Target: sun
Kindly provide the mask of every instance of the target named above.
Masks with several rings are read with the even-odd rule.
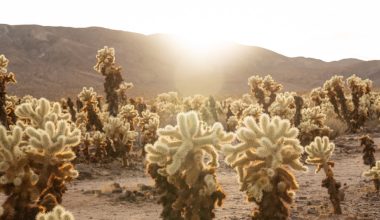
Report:
[[[223,48],[226,43],[226,41],[225,41],[215,34],[206,32],[199,31],[195,32],[182,34],[175,34],[173,35],[174,41],[178,47],[179,47],[194,55],[210,54],[215,52]]]

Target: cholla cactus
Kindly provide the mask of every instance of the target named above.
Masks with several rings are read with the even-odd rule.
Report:
[[[372,179],[373,179],[376,191],[379,192],[380,190],[380,161],[377,161],[375,165],[369,170],[363,174],[364,176],[368,177],[372,177]]]
[[[298,171],[306,171],[307,169],[301,163],[299,159],[304,150],[297,139],[298,129],[291,126],[289,121],[276,116],[271,119],[267,114],[262,114],[258,122],[252,117],[246,117],[244,120],[244,126],[238,129],[237,134],[240,143],[235,146],[228,146],[223,148],[223,151],[226,156],[225,161],[237,170],[241,187],[241,191],[246,191],[249,201],[253,201],[257,203],[260,208],[254,212],[253,219],[286,219],[290,216],[287,203],[291,203],[294,192],[298,187],[295,177],[289,172],[288,167]]]
[[[162,93],[158,95],[151,109],[151,111],[152,111],[156,112],[159,116],[160,120],[160,123],[166,125],[170,124],[174,125],[176,121],[176,117],[177,113],[182,111],[182,102],[180,97],[179,97],[177,92],[169,92],[167,93]]]
[[[103,126],[101,121],[97,113],[99,110],[97,106],[98,102],[97,98],[97,94],[93,89],[92,87],[89,88],[83,87],[82,91],[79,93],[78,97],[85,105],[81,110],[87,113],[87,120],[86,127],[87,131],[91,131],[95,126],[95,129],[99,131],[103,131]]]
[[[363,126],[368,116],[367,110],[363,110],[363,108],[367,108],[370,106],[361,106],[361,101],[360,101],[363,96],[370,93],[372,88],[372,81],[368,80],[363,80],[356,76],[357,75],[353,75],[347,79],[347,86],[351,93],[351,97],[346,96],[344,92],[345,90],[345,84],[342,76],[334,76],[329,80],[324,83],[324,88],[331,103],[334,107],[335,113],[339,115],[339,117],[345,121],[349,127],[349,131],[355,132]],[[362,103],[365,104],[364,100],[362,100]]]
[[[305,108],[302,111],[302,119],[298,127],[299,131],[300,131],[299,136],[302,145],[307,145],[310,143],[318,136],[322,137],[323,136],[329,136],[331,132],[331,129],[327,126],[325,124],[326,118],[326,114],[324,114],[322,110],[319,106],[315,106],[317,107]]]
[[[293,94],[286,92],[285,93],[281,93],[277,95],[275,100],[271,105],[268,110],[271,116],[278,116],[282,118],[283,119],[287,119],[290,121],[292,120],[295,114],[295,106]]]
[[[125,121],[129,123],[132,131],[133,129],[134,131],[134,126],[137,120],[138,116],[139,115],[137,110],[135,109],[134,105],[128,104],[123,106],[118,114],[118,118],[120,118]]]
[[[242,117],[242,114],[243,112],[249,105],[245,103],[240,99],[233,101],[230,105],[231,112],[239,119],[243,118]]]
[[[251,116],[257,120],[258,120],[262,113],[263,113],[263,109],[260,105],[256,104],[250,104],[248,107],[243,110],[242,114],[241,119],[244,119],[246,117]]]
[[[130,162],[128,158],[128,155],[133,145],[133,142],[135,142],[137,134],[135,131],[131,131],[130,129],[130,125],[129,123],[124,121],[117,117],[112,117],[112,115],[104,125],[104,131],[107,137],[111,142],[113,148],[116,153],[116,155],[118,155],[122,157],[122,165],[125,166],[129,166]]]
[[[376,162],[374,154],[375,152],[375,147],[373,139],[368,135],[363,135],[365,136],[360,137],[360,146],[363,147],[363,160],[364,164],[370,166],[371,169],[375,164]]]
[[[127,94],[130,89],[134,87],[133,83],[129,82],[124,82],[120,84],[118,89],[116,91],[118,96],[120,100],[119,100],[121,105],[125,105],[128,104],[128,98]]]
[[[98,50],[96,57],[97,59],[97,63],[94,67],[95,70],[105,76],[105,80],[104,87],[106,95],[106,100],[108,104],[108,109],[111,116],[116,116],[118,112],[118,100],[117,91],[119,87],[123,80],[121,73],[121,66],[116,66],[115,61],[115,52],[114,48],[109,48],[106,46],[102,49]]]
[[[376,162],[374,154],[375,152],[375,147],[373,139],[368,136],[370,135],[365,135],[360,138],[361,143],[360,143],[363,148],[363,161],[365,165],[369,165],[370,169],[368,172],[364,173],[365,176],[371,176],[373,177],[373,181],[376,189],[378,192],[380,189],[380,161]]]
[[[151,111],[147,110],[142,112],[142,116],[138,118],[138,122],[137,124],[141,133],[140,142],[141,146],[145,146],[147,144],[154,144],[158,137],[157,134],[157,130],[159,126],[160,122],[160,120],[158,114],[150,112]],[[142,152],[142,156],[145,157],[145,149],[143,149]]]
[[[70,117],[62,112],[58,103],[51,104],[45,99],[41,99],[25,103],[17,107],[15,111],[18,117],[24,120],[23,124],[20,120],[8,133],[5,128],[0,126],[0,156],[1,160],[0,165],[1,172],[0,176],[0,189],[9,196],[3,205],[3,211],[1,219],[19,219],[34,220],[38,212],[45,210],[49,211],[56,205],[62,202],[62,196],[66,189],[65,184],[78,176],[78,173],[70,162],[75,158],[75,154],[71,148],[79,144],[81,135],[79,130],[75,128],[69,123]]]
[[[328,189],[328,192],[330,196],[330,200],[333,205],[335,214],[343,214],[340,206],[340,202],[343,197],[343,193],[339,191],[341,184],[334,179],[334,174],[331,168],[334,166],[334,162],[329,160],[335,148],[335,144],[330,142],[328,137],[316,137],[314,141],[310,145],[306,146],[305,151],[309,154],[305,162],[309,164],[313,164],[317,166],[316,173],[323,169],[327,177],[322,181],[322,186]]]
[[[327,96],[326,91],[321,88],[322,87],[318,87],[313,89],[312,90],[310,94],[310,97],[313,102],[314,102],[314,106],[320,106],[324,101],[325,99],[326,101]]]
[[[30,102],[24,103],[18,106],[15,112],[18,118],[26,120],[30,122],[30,125],[36,128],[42,128],[49,121],[56,123],[59,120],[66,120],[64,121],[70,120],[70,114],[63,112],[61,107],[59,103],[53,103],[52,106],[46,98],[42,98],[38,100],[34,99]]]
[[[259,104],[261,104],[263,108],[265,113],[268,113],[268,109],[271,104],[275,101],[276,97],[276,93],[277,93],[281,90],[283,86],[280,84],[274,81],[272,77],[268,75],[263,78],[257,75],[253,76],[248,79],[248,85],[250,86],[252,94],[254,95],[257,100]]]
[[[6,95],[6,102],[5,109],[7,116],[7,124],[8,126],[16,124],[17,118],[17,117],[15,114],[15,109],[17,104],[18,106],[19,102],[19,98],[16,96],[10,96]]]
[[[66,102],[67,105],[69,109],[69,112],[71,116],[71,121],[76,122],[76,112],[74,108],[74,104],[71,99],[70,97],[69,97]]]
[[[6,109],[6,85],[10,83],[16,83],[15,76],[13,72],[8,73],[7,68],[9,61],[5,56],[1,54],[0,57],[0,124],[4,124],[3,125],[8,128],[7,114]]]
[[[225,133],[221,124],[216,122],[211,129],[200,122],[196,113],[192,111],[187,113],[179,113],[177,117],[177,126],[174,127],[169,125],[164,128],[158,130],[159,138],[157,142],[153,145],[146,145],[145,147],[147,154],[146,158],[149,163],[148,168],[152,176],[156,180],[156,184],[160,190],[165,192],[160,201],[171,201],[171,203],[163,203],[164,209],[161,215],[164,219],[169,219],[171,210],[177,213],[177,219],[212,219],[214,216],[213,210],[216,202],[220,206],[225,196],[216,180],[215,173],[215,169],[218,165],[218,158],[217,149],[221,149],[222,145],[232,141],[234,135]],[[206,164],[206,154],[209,155],[210,161]],[[176,195],[175,199],[172,198],[173,194]],[[161,178],[166,176],[166,179]]]
[[[65,210],[63,206],[57,205],[51,212],[45,213],[40,213],[36,216],[36,220],[75,220],[75,219],[71,212]]]

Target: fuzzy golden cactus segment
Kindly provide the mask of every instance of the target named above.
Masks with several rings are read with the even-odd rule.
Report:
[[[65,208],[60,205],[58,205],[54,207],[54,209],[50,212],[44,213],[40,213],[36,216],[36,220],[75,220],[75,219],[71,212],[65,210]]]
[[[26,152],[37,158],[34,160],[40,161],[44,161],[53,165],[73,160],[75,158],[75,154],[70,148],[80,143],[81,133],[79,129],[70,130],[71,128],[67,121],[61,120],[55,124],[49,121],[44,124],[44,129],[36,129],[32,127],[28,127],[25,131],[29,138],[29,145],[26,149]]]
[[[160,137],[153,147],[151,144],[146,147],[147,155],[147,160],[151,163],[157,163],[160,165],[166,165],[166,169],[162,170],[162,174],[169,175],[173,175],[178,172],[183,171],[192,175],[188,177],[188,182],[191,186],[192,182],[196,181],[199,172],[205,165],[203,161],[204,153],[210,154],[212,159],[211,163],[215,168],[217,165],[217,155],[215,148],[220,150],[223,143],[227,143],[232,140],[233,136],[224,132],[221,124],[216,122],[211,129],[206,129],[202,127],[197,115],[195,112],[179,113],[177,119],[178,125],[174,127],[169,125],[164,128],[157,131]],[[191,164],[196,165],[197,166],[188,166]]]
[[[2,126],[0,126],[0,172],[2,173],[0,179],[0,185],[12,184],[16,186],[20,186],[24,180],[24,177],[30,177],[34,185],[38,180],[38,176],[34,172],[34,171],[28,168],[28,159],[22,148],[20,146],[22,139],[22,130],[19,126],[14,126],[12,130],[8,131]]]
[[[193,111],[185,113],[179,113],[177,117],[177,126],[174,127],[169,125],[162,129],[158,129],[159,139],[152,145],[149,144],[144,147],[147,153],[146,158],[149,163],[148,167],[150,173],[155,180],[160,189],[164,191],[160,200],[165,207],[161,215],[164,219],[171,219],[168,211],[174,210],[173,214],[180,215],[175,219],[211,219],[215,217],[213,210],[216,203],[220,206],[225,196],[216,180],[215,169],[218,165],[218,157],[217,150],[222,148],[223,144],[228,144],[233,140],[233,135],[225,132],[220,123],[215,123],[212,127],[208,127],[205,123],[200,121],[196,112]],[[163,189],[164,185],[168,188]]]
[[[308,155],[308,157],[305,161],[309,164],[318,165],[323,165],[323,163],[327,163],[332,155],[335,148],[335,147],[334,143],[330,143],[329,139],[326,136],[322,138],[320,137],[316,137],[314,141],[310,145],[306,146],[305,150]],[[322,167],[317,167],[319,168],[315,172],[319,172]]]
[[[242,192],[246,191],[249,201],[254,201],[259,205],[259,209],[254,213],[253,219],[288,219],[289,212],[287,203],[291,203],[294,192],[298,187],[295,177],[289,172],[288,167],[300,171],[307,171],[300,161],[300,157],[304,150],[297,139],[298,129],[291,126],[289,120],[279,118],[278,116],[271,118],[266,114],[262,114],[257,123],[253,117],[246,117],[242,126],[237,130],[238,144],[234,146],[227,146],[223,147],[226,162],[237,170]]]
[[[312,164],[317,166],[316,173],[322,170],[325,172],[326,178],[322,180],[322,186],[328,189],[328,192],[330,196],[330,201],[332,202],[335,214],[343,214],[340,206],[341,198],[343,198],[343,192],[340,191],[341,184],[334,179],[334,174],[332,168],[334,166],[334,162],[330,160],[330,156],[331,157],[335,148],[335,144],[330,142],[329,138],[325,136],[326,137],[320,138],[322,137],[316,137],[314,141],[310,145],[306,146],[305,150],[308,154],[306,161],[307,163]]]
[[[114,48],[110,48],[107,46],[103,46],[105,47],[99,50],[98,51],[96,56],[97,62],[95,66],[94,65],[94,70],[95,70],[100,73],[104,67],[109,66],[115,63],[115,50]]]
[[[70,114],[63,112],[61,107],[59,103],[53,103],[52,106],[46,98],[42,98],[38,100],[34,99],[30,102],[24,103],[16,107],[15,113],[18,118],[28,120],[33,127],[38,128],[42,128],[46,123],[50,121],[54,123],[60,120],[70,120]]]

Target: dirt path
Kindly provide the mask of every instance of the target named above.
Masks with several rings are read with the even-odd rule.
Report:
[[[362,176],[362,172],[369,168],[362,163],[361,155],[359,151],[351,153],[339,153],[332,159],[337,162],[334,170],[336,179],[341,182],[346,193],[346,197],[342,205],[344,216],[338,218],[331,214],[332,208],[328,198],[327,189],[320,187],[323,177],[323,173],[314,174],[315,167],[309,166],[309,173],[295,173],[301,188],[297,193],[294,205],[292,207],[292,219],[366,219],[371,220],[380,219],[380,195],[375,194],[372,182]],[[152,220],[159,219],[159,215],[161,211],[161,206],[157,204],[154,199],[145,199],[141,201],[133,202],[119,201],[113,196],[99,196],[85,192],[89,190],[99,189],[108,183],[116,182],[132,190],[137,188],[137,184],[153,185],[153,181],[144,174],[143,170],[131,171],[125,171],[115,168],[110,169],[92,168],[98,174],[95,179],[78,180],[69,186],[69,190],[64,196],[64,205],[68,210],[72,211],[76,219],[113,220]],[[235,171],[223,165],[218,174],[218,178],[227,196],[222,207],[216,209],[217,219],[248,219],[254,204],[246,201],[244,193],[240,192],[236,179]],[[380,159],[380,152],[378,152],[375,157]],[[376,139],[378,145],[380,145],[380,139]]]

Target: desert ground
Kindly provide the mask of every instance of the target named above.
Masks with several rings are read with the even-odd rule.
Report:
[[[161,205],[157,203],[157,196],[153,191],[154,181],[144,171],[143,162],[139,161],[131,168],[121,168],[120,162],[114,161],[113,163],[100,165],[88,164],[76,164],[77,169],[81,172],[80,178],[70,184],[64,198],[63,205],[75,215],[76,219],[111,220],[151,220],[160,219]],[[292,207],[291,219],[297,220],[308,219],[356,219],[371,220],[380,219],[379,213],[380,205],[380,195],[376,193],[372,182],[361,174],[369,168],[362,162],[361,148],[357,139],[358,135],[347,135],[339,137],[335,141],[336,145],[335,154],[332,159],[336,162],[334,168],[336,179],[341,182],[345,193],[345,199],[342,203],[343,216],[332,215],[332,207],[327,194],[327,189],[321,187],[321,181],[324,176],[323,172],[315,174],[315,167],[308,165],[309,169],[308,173],[296,173],[300,188],[296,193],[295,201]],[[250,213],[255,205],[246,201],[244,193],[240,192],[235,171],[222,162],[218,172],[218,178],[227,196],[222,207],[216,208],[216,219],[225,219],[238,220],[250,219]],[[376,145],[380,146],[380,133],[371,134],[374,139]],[[374,155],[380,159],[380,150]]]

